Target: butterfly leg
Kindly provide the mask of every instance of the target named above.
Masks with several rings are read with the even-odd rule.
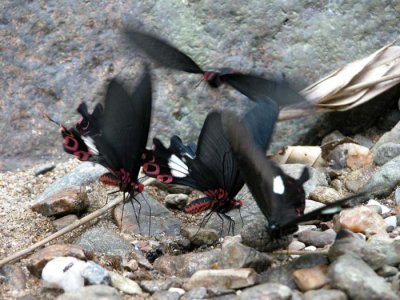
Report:
[[[149,220],[148,233],[149,237],[151,233],[151,223],[152,215],[151,206],[144,194],[143,192],[142,194],[141,194],[148,207],[149,211]]]
[[[203,218],[196,233],[194,234],[192,238],[194,239],[199,232],[202,227],[205,226],[211,217],[214,211],[212,210],[210,210]]]
[[[120,190],[115,190],[117,191],[114,191],[107,193],[106,200],[106,204],[104,205],[108,204],[109,196],[116,193],[120,192]]]
[[[232,230],[232,235],[234,235],[235,226],[235,222],[233,218],[232,217],[228,215],[223,213],[222,216],[226,218],[229,222],[227,236]]]
[[[140,234],[142,233],[140,224],[140,220],[141,204],[139,200],[134,197],[135,196],[130,195],[129,200],[132,206],[134,213],[136,221],[137,222]],[[134,204],[133,200],[137,203],[138,207],[138,211],[136,211],[136,208]]]

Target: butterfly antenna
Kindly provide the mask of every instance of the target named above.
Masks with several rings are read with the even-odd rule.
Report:
[[[43,118],[47,119],[48,120],[53,123],[54,123],[59,126],[62,127],[62,126],[61,122],[59,122],[49,116],[48,112],[43,112],[42,114]]]

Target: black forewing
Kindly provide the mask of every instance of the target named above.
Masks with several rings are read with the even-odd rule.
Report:
[[[118,171],[122,168],[131,173],[131,176],[137,176],[141,163],[141,156],[145,149],[150,124],[152,100],[151,95],[151,83],[150,76],[147,69],[131,97],[127,92],[116,80],[112,80],[109,85],[107,91],[104,112],[100,124],[101,130],[101,134],[93,137],[96,145],[101,153],[105,156],[109,165],[113,170]]]
[[[187,145],[183,144],[182,140],[178,136],[174,135],[171,139],[170,141],[170,145],[169,149],[175,154],[179,157],[188,157],[193,159],[195,156],[196,148],[197,148],[195,144],[189,144]]]
[[[129,42],[149,56],[152,59],[165,67],[183,71],[191,73],[203,73],[203,70],[189,57],[171,45],[167,42],[162,40],[161,39],[150,34],[131,29],[126,29],[124,32]]]
[[[292,88],[290,86],[287,82],[283,81],[268,80],[258,76],[235,73],[224,75],[224,80],[230,84],[230,85],[249,98],[254,101],[261,101],[266,99],[270,99],[276,102],[279,106],[284,107],[290,105],[302,103],[306,103],[304,98]]]

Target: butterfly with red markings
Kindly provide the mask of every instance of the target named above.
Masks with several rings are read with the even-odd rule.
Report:
[[[223,115],[222,120],[228,139],[239,168],[244,179],[260,209],[267,219],[268,223],[266,227],[269,234],[272,239],[278,239],[282,237],[296,232],[299,224],[317,219],[325,219],[330,218],[351,202],[355,200],[359,201],[364,200],[370,193],[364,192],[337,201],[326,206],[305,214],[304,215],[305,203],[305,193],[302,185],[309,179],[309,173],[307,167],[305,167],[299,179],[296,180],[286,174],[273,162],[267,159],[264,152],[258,146],[252,138],[250,133],[243,125],[238,122],[238,117],[234,114],[228,112]]]
[[[292,89],[286,81],[266,79],[255,75],[239,73],[229,68],[223,68],[216,70],[204,70],[200,67],[188,56],[167,42],[153,35],[133,29],[126,29],[124,33],[129,43],[143,52],[154,61],[165,67],[190,73],[202,74],[204,79],[211,87],[216,88],[225,82],[246,96],[253,101],[258,101],[267,95],[276,100],[279,106],[286,106],[301,103],[311,108],[297,92]]]
[[[161,141],[155,138],[152,155],[142,167],[146,175],[153,177],[166,184],[177,184],[189,186],[204,193],[206,197],[196,199],[183,209],[188,213],[197,213],[210,209],[210,215],[215,211],[222,220],[221,215],[230,221],[229,225],[234,226],[233,220],[226,213],[231,210],[242,206],[242,200],[234,199],[243,186],[244,182],[231,151],[230,146],[222,126],[221,117],[221,112],[215,111],[209,113],[205,121],[198,140],[197,149],[192,145],[184,145],[178,136],[173,136],[170,143],[170,147],[166,148]],[[246,127],[262,149],[267,150],[279,110],[275,102],[268,99],[257,103],[248,111],[240,122]]]
[[[104,108],[101,104],[96,105],[94,111],[90,115],[85,103],[79,104],[78,111],[82,117],[75,127],[68,129],[61,125],[61,132],[64,139],[64,149],[67,153],[75,155],[80,161],[91,161],[102,165],[110,171],[100,177],[100,181],[106,184],[116,186],[123,192],[124,200],[129,201],[134,199],[135,193],[143,191],[143,186],[138,180],[138,174],[143,161],[143,155],[146,151],[146,146],[150,124],[152,104],[152,89],[150,75],[146,68],[143,76],[131,96],[115,79],[110,82],[107,89]],[[127,192],[129,198],[125,198]]]

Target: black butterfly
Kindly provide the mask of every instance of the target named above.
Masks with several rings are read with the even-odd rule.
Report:
[[[326,219],[331,217],[338,212],[352,200],[356,199],[363,200],[369,193],[365,192],[342,199],[306,214],[304,214],[305,202],[305,193],[303,187],[303,183],[309,179],[308,169],[305,167],[298,181],[287,175],[274,163],[266,158],[264,153],[253,140],[250,133],[243,125],[238,123],[238,119],[236,115],[227,112],[223,115],[222,120],[226,133],[239,168],[243,177],[259,207],[268,221],[267,230],[272,239],[277,239],[295,232],[298,228],[298,224],[317,219]]]
[[[147,69],[131,96],[115,79],[109,83],[106,95],[104,109],[101,104],[96,105],[93,113],[89,114],[85,103],[79,104],[78,111],[82,117],[75,127],[68,129],[61,125],[61,129],[64,140],[64,150],[68,153],[73,154],[83,161],[90,161],[99,163],[110,171],[99,178],[103,183],[119,187],[119,191],[123,191],[124,199],[128,201],[134,197],[135,193],[143,191],[143,185],[138,182],[138,174],[143,161],[150,123],[152,103],[152,89],[150,75]],[[128,199],[125,198],[125,193],[129,193]]]
[[[173,135],[168,149],[158,139],[154,139],[153,156],[149,153],[148,160],[143,166],[144,173],[165,183],[171,183],[189,186],[202,192],[207,196],[194,200],[183,210],[188,213],[196,213],[210,209],[210,213],[215,212],[224,216],[231,222],[234,222],[226,213],[232,209],[242,207],[242,201],[234,198],[244,185],[244,181],[240,173],[223,129],[220,112],[214,111],[208,114],[200,134],[197,147],[184,145],[179,137]],[[240,121],[249,131],[261,149],[267,150],[279,110],[277,106],[273,101],[268,100],[257,103]]]
[[[282,81],[276,81],[262,78],[258,76],[247,74],[242,74],[229,68],[223,68],[216,70],[204,70],[197,65],[192,59],[167,42],[153,35],[132,29],[126,29],[124,32],[129,42],[141,50],[152,59],[165,67],[191,73],[203,74],[204,80],[212,87],[217,88],[223,83],[227,83],[246,96],[253,101],[258,101],[267,95],[276,101],[280,106],[284,106],[301,103],[305,103],[303,98],[289,86],[288,82]]]

